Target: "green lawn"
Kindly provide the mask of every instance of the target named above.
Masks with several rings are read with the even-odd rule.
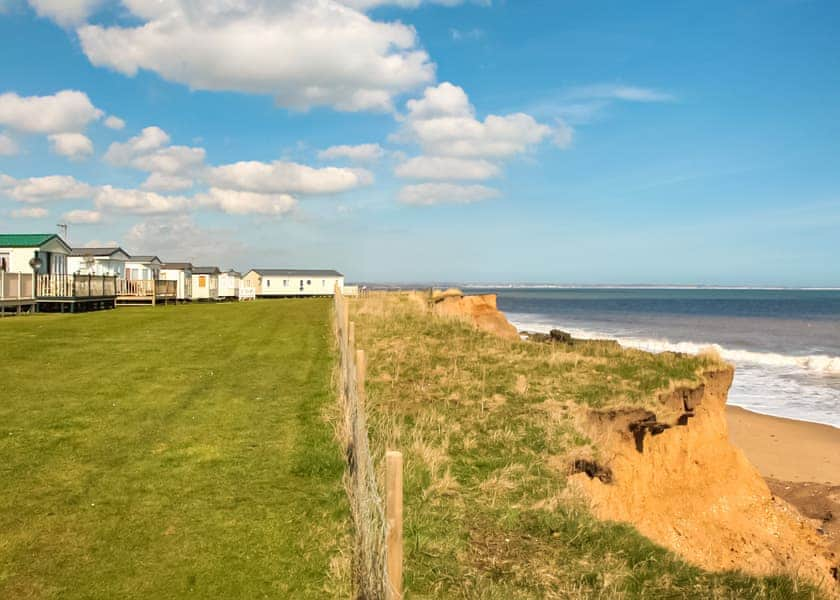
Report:
[[[86,314],[16,317],[0,322],[0,598],[227,598],[346,597],[347,509],[341,480],[344,466],[333,434],[330,377],[334,362],[329,300],[328,299],[124,309]]]

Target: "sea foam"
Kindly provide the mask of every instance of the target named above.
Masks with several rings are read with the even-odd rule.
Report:
[[[737,363],[750,363],[769,366],[801,369],[816,374],[840,376],[840,357],[821,354],[799,356],[768,352],[761,352],[728,348],[712,342],[680,341],[676,342],[663,338],[648,338],[617,336],[613,333],[575,328],[564,328],[574,337],[580,339],[615,339],[621,346],[657,353],[669,351],[690,354],[697,354],[708,349],[716,351],[723,359]],[[553,326],[545,323],[518,319],[511,315],[513,323],[521,330],[547,333]]]

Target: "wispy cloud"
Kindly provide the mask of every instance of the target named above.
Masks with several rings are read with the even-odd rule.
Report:
[[[593,84],[571,87],[559,90],[521,109],[525,112],[543,118],[558,118],[571,125],[582,125],[601,119],[611,107],[621,103],[666,103],[678,101],[678,97],[670,92],[653,88],[620,84]]]
[[[597,84],[571,88],[566,93],[566,97],[570,99],[593,100],[616,100],[634,102],[671,102],[676,100],[675,96],[670,93],[650,88],[616,84]]]
[[[477,41],[483,39],[486,35],[486,31],[480,28],[465,29],[451,28],[449,29],[451,40],[458,42],[465,41]]]

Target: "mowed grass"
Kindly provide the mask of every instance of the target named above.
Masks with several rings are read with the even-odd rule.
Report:
[[[599,459],[602,449],[579,430],[578,417],[585,411],[639,406],[660,411],[656,393],[675,382],[696,382],[698,372],[716,365],[714,357],[693,357],[625,350],[612,343],[586,342],[573,345],[510,342],[479,331],[463,321],[434,317],[424,307],[422,299],[408,295],[374,294],[351,305],[358,347],[367,351],[367,406],[372,448],[380,467],[385,449],[399,449],[404,455],[404,491],[405,579],[408,598],[616,598],[811,599],[818,595],[810,585],[787,577],[751,577],[739,572],[711,573],[691,565],[640,535],[632,526],[594,520],[582,499],[566,487],[574,457]]]
[[[346,597],[347,509],[342,483],[343,464],[330,420],[335,409],[330,381],[334,359],[329,299],[256,302],[252,303],[134,308],[75,315],[43,315],[0,320],[0,598],[265,598]]]

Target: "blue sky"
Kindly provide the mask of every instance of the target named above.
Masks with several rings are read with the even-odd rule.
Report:
[[[116,242],[132,252],[228,267],[325,267],[341,269],[352,280],[421,282],[679,283],[814,286],[840,286],[840,37],[836,33],[840,7],[835,1],[783,0],[707,2],[374,0],[0,0],[0,232],[55,231],[55,223],[68,222],[72,244]]]

